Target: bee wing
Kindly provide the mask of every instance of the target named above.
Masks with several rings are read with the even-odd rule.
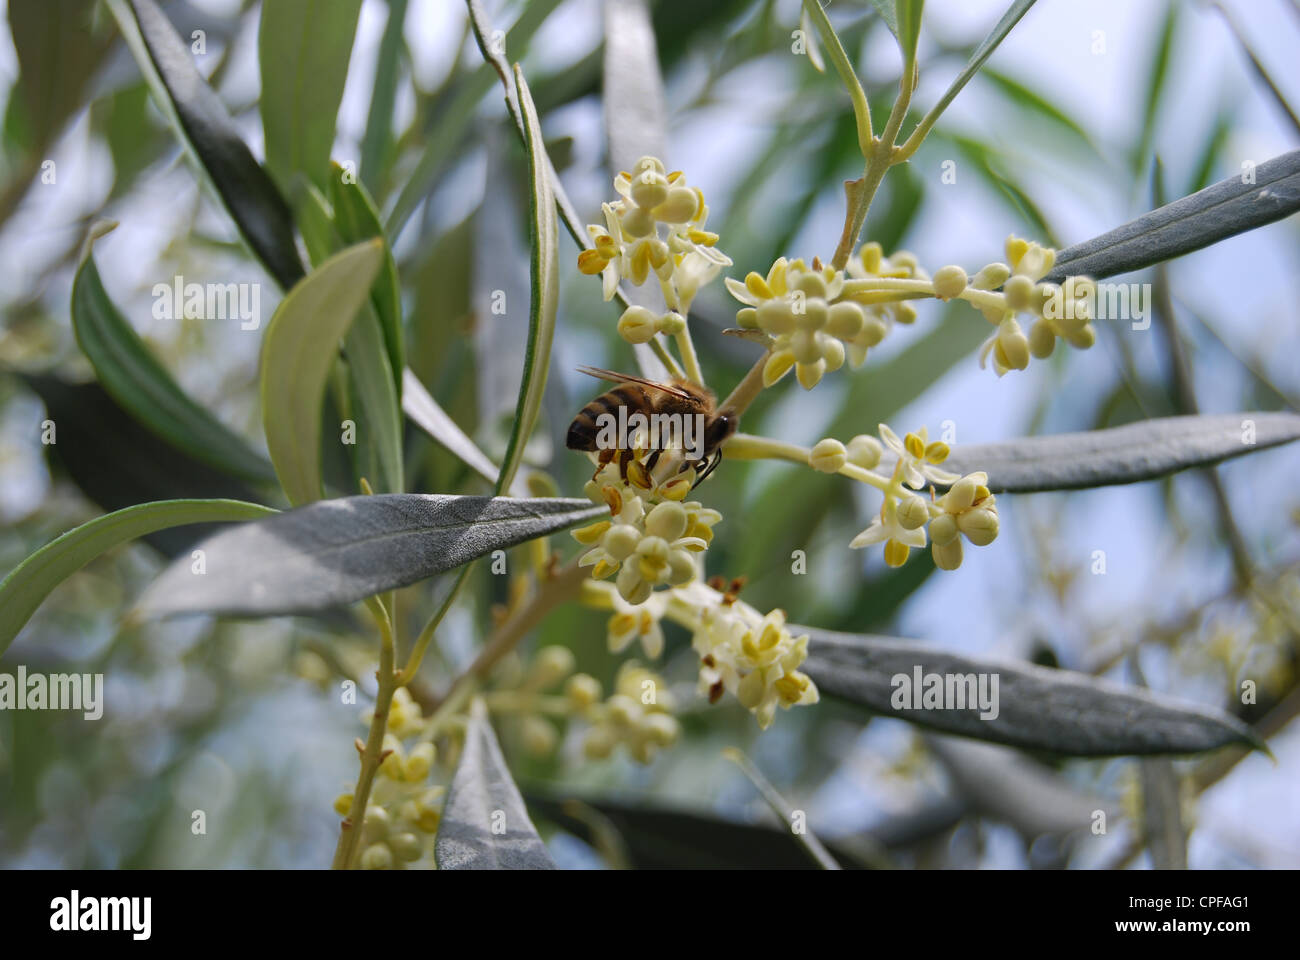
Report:
[[[634,383],[684,399],[693,401],[698,399],[688,392],[672,385],[663,383],[638,376],[589,366],[578,366],[577,370],[590,376],[617,384]]]

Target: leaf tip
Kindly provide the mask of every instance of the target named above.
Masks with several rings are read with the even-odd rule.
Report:
[[[82,264],[90,257],[93,245],[98,239],[114,230],[119,225],[118,221],[105,218],[101,218],[94,221],[88,229],[79,253],[78,263]]]

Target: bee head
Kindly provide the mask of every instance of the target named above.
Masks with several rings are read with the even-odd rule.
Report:
[[[738,427],[739,417],[731,408],[725,408],[719,412],[707,426],[705,432],[705,447],[710,450],[715,449],[734,433]]]

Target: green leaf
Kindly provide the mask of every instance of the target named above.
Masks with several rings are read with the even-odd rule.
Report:
[[[281,287],[288,290],[304,274],[294,240],[292,219],[283,197],[239,136],[224,106],[194,66],[187,43],[181,38],[153,0],[114,0],[106,0],[139,67],[155,93],[155,99],[234,220],[245,241]]]
[[[361,179],[370,193],[383,196],[393,144],[392,122],[403,42],[403,30],[408,4],[407,0],[390,0],[385,28],[380,43],[367,123],[361,146]]]
[[[74,278],[71,307],[73,327],[78,342],[107,391],[138,420],[174,446],[209,465],[254,482],[270,482],[275,475],[270,463],[252,451],[244,441],[186,395],[114,306],[103,287],[88,242],[84,258]]]
[[[162,573],[138,604],[144,613],[155,616],[197,612],[258,616],[316,611],[366,598],[454,569],[478,557],[609,514],[607,508],[584,499],[486,497],[410,494],[373,494],[321,501],[220,533],[202,542],[207,572],[196,577],[184,557]]]
[[[896,35],[906,63],[914,60],[919,38],[924,4],[924,0],[897,0],[897,26]]]
[[[842,43],[818,0],[804,0],[800,26],[806,31],[808,26],[815,25],[840,78],[853,103],[855,127],[859,151],[864,158],[871,154],[873,132],[868,100],[854,66],[849,60]],[[808,36],[806,42],[809,59],[819,72],[824,72],[824,68],[813,37]]]
[[[372,303],[365,303],[345,336],[344,349],[352,376],[351,381],[359,402],[358,429],[377,459],[378,477],[372,481],[376,492],[400,493],[404,486],[403,463],[403,420],[379,321]]]
[[[1087,488],[1149,480],[1194,467],[1205,466],[1300,439],[1300,415],[1287,412],[1248,412],[1236,414],[1178,416],[1147,420],[1109,429],[1025,438],[1011,443],[959,445],[943,466],[961,474],[981,470],[988,474],[991,491],[1016,493]]]
[[[374,238],[385,239],[383,267],[372,289],[372,297],[381,327],[395,387],[400,396],[402,375],[405,365],[400,287],[396,264],[386,238],[373,200],[362,185],[345,177],[342,169],[335,165],[330,180],[330,196],[334,225],[343,243],[349,245]]]
[[[319,189],[326,189],[330,152],[334,142],[337,115],[347,77],[348,66],[362,0],[275,0],[262,3],[258,40],[261,86],[260,107],[265,143],[266,167],[282,189],[287,189],[295,172],[303,172]]]
[[[922,141],[938,119],[965,86],[975,75],[1009,33],[1034,4],[1035,0],[1014,0],[1002,17],[972,54],[971,58],[937,103],[924,117],[907,141],[912,149]],[[879,6],[883,0],[872,0]]]
[[[440,870],[470,869],[556,869],[555,864],[529,818],[524,802],[504,760],[482,699],[476,698],[471,706],[463,751],[447,795],[435,843],[435,858]]]
[[[632,868],[641,869],[726,869],[746,865],[786,869],[816,869],[799,845],[793,842],[788,829],[777,829],[765,823],[751,823],[720,816],[710,810],[674,805],[638,796],[596,795],[568,790],[563,793],[539,790],[526,783],[524,789],[529,806],[540,817],[590,842],[597,839],[594,822],[609,825],[623,842]],[[826,845],[837,862],[852,868],[867,866],[862,856],[847,843],[829,841]]]
[[[350,383],[356,395],[361,445],[367,456],[361,458],[357,476],[365,476],[377,492],[401,492],[404,488],[403,459],[403,430],[398,387],[394,382],[391,361],[378,313],[380,302],[391,312],[396,302],[396,274],[389,249],[384,245],[385,266],[372,286],[370,298],[345,336],[344,350],[350,369]],[[312,262],[317,267],[351,240],[342,231],[359,240],[374,238],[383,241],[382,235],[358,226],[356,208],[341,214],[340,209],[368,199],[346,188],[336,193],[336,203],[332,210],[316,188],[300,180],[295,212]],[[401,351],[400,316],[390,315],[390,322],[397,325],[396,346]],[[335,166],[336,179],[342,172]]]
[[[810,634],[809,657],[802,668],[824,692],[850,700],[882,715],[900,718],[919,725],[975,739],[1075,756],[1139,755],[1201,752],[1234,743],[1266,748],[1249,726],[1225,713],[1070,671],[1049,669],[1028,664],[970,658],[891,638],[848,634],[791,626],[792,632]],[[992,678],[997,677],[996,715],[984,719],[978,706],[968,709],[926,709],[893,705],[905,691],[900,675],[913,687],[918,672],[924,676],[988,678],[986,692],[991,692]],[[928,680],[912,692],[918,702]]]
[[[233,500],[171,500],[139,504],[95,519],[70,530],[37,551],[21,563],[0,582],[0,656],[5,652],[19,631],[42,602],[57,585],[91,561],[113,547],[163,529],[192,523],[247,521],[276,513],[272,508]]]
[[[531,250],[530,267],[531,289],[529,331],[515,420],[496,486],[497,494],[510,489],[523,455],[525,445],[536,424],[547,379],[558,304],[558,235],[555,203],[551,188],[550,169],[538,120],[526,82],[517,64],[514,71],[517,92],[526,127],[530,178],[530,230]]]
[[[952,142],[969,161],[980,175],[1008,205],[1009,209],[1023,220],[1037,236],[1041,236],[1050,247],[1056,244],[1054,233],[1037,205],[1012,178],[1004,174],[1000,168],[1005,162],[999,151],[991,145],[970,137],[945,133],[936,134],[936,136]]]
[[[273,315],[264,338],[261,359],[261,396],[263,419],[272,462],[290,503],[300,505],[317,499],[321,492],[320,441],[321,433],[320,411],[327,379],[340,343],[360,310],[368,302],[370,287],[381,266],[384,246],[377,240],[355,245],[330,258],[290,290]]]
[[[872,4],[896,39],[900,37],[899,28],[899,22],[897,14],[897,0],[871,0]]]
[[[19,67],[18,78],[11,91],[6,116],[6,154],[11,146],[7,136],[19,126],[24,132],[24,144],[31,156],[43,158],[68,119],[86,104],[86,87],[111,45],[111,31],[93,28],[95,0],[47,0],[43,3],[21,3],[9,4],[7,21]]]
[[[1232,131],[1233,121],[1233,111],[1225,106],[1219,110],[1205,143],[1200,152],[1187,187],[1186,193],[1193,193],[1205,188],[1210,182],[1217,164],[1227,144]]]
[[[1054,270],[1044,279],[1059,283],[1066,275],[1086,275],[1098,280],[1136,270],[1203,248],[1226,238],[1271,223],[1300,210],[1300,150],[1294,150],[1264,162],[1254,169],[1253,182],[1245,183],[1242,175],[1235,175],[1191,195],[1167,204],[1107,233],[1059,251]]]

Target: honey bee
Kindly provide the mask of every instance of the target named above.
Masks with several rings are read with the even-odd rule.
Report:
[[[625,445],[631,441],[625,429],[603,433],[613,421],[624,429],[638,414],[646,424],[702,424],[702,429],[693,432],[688,425],[676,437],[692,448],[684,451],[681,472],[694,465],[698,472],[692,489],[705,479],[716,467],[721,458],[721,445],[737,428],[739,416],[729,408],[718,410],[716,396],[706,388],[678,377],[670,383],[662,383],[636,376],[583,365],[578,371],[618,385],[589,402],[577,415],[568,428],[566,445],[569,449],[599,453],[599,468],[617,459],[621,476],[626,482],[628,467],[636,455]],[[663,431],[648,430],[650,454],[644,465],[647,472],[653,471],[665,449]],[[608,442],[612,434],[620,438],[618,443]],[[701,472],[697,467],[702,461],[709,461]],[[697,434],[691,443],[690,433]]]

